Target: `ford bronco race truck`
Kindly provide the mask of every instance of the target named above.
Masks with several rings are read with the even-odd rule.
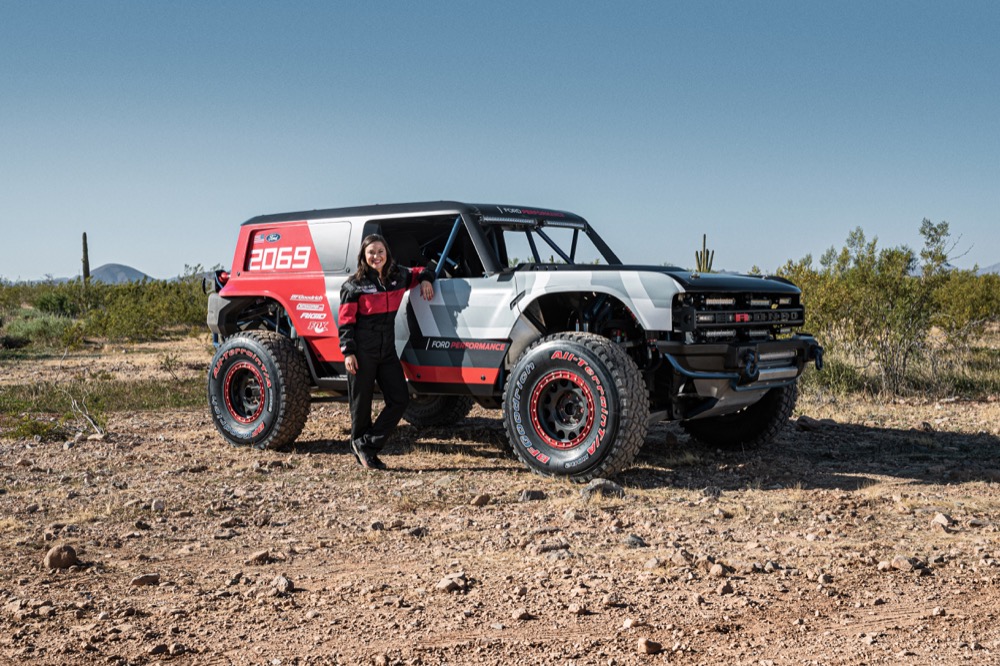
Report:
[[[509,443],[517,457],[535,472],[583,481],[615,475],[630,465],[643,443],[650,423],[675,420],[692,438],[715,447],[755,447],[770,441],[787,422],[797,399],[797,379],[808,363],[822,364],[822,349],[813,337],[799,332],[805,320],[799,289],[782,278],[694,272],[675,267],[624,265],[585,219],[569,212],[518,206],[477,205],[446,201],[320,210],[254,217],[242,225],[230,271],[217,271],[208,304],[208,322],[218,345],[208,373],[208,398],[216,429],[232,444],[277,449],[291,445],[302,431],[313,399],[344,399],[348,385],[336,327],[341,285],[354,270],[362,237],[382,233],[400,265],[432,267],[438,276],[433,300],[406,297],[396,321],[397,349],[413,396],[403,418],[416,427],[448,425],[462,420],[474,404],[501,409]]]

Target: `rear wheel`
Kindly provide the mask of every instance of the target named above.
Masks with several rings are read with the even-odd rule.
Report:
[[[474,403],[472,399],[466,396],[420,396],[411,398],[403,415],[404,419],[413,426],[422,427],[442,426],[455,424],[464,419],[472,408]]]
[[[228,338],[217,350],[208,375],[208,395],[215,426],[226,440],[237,446],[252,446],[262,449],[282,449],[293,443],[304,427],[310,409],[309,374],[303,355],[289,338],[270,331],[246,331]]]
[[[504,393],[504,421],[510,443],[517,457],[535,472],[550,476],[567,476],[577,483],[615,475],[629,466],[641,447],[647,431],[649,412],[646,388],[638,368],[619,346],[607,339],[590,333],[568,332],[544,337],[525,350],[510,373]]]
[[[759,401],[735,413],[719,416],[680,422],[681,427],[694,439],[709,446],[727,449],[753,449],[772,441],[787,424],[796,404],[797,398],[797,383],[782,387],[769,389]]]

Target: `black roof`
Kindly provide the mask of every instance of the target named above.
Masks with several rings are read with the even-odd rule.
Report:
[[[256,216],[243,223],[244,225],[255,224],[267,224],[329,218],[403,215],[424,213],[455,212],[476,216],[517,219],[528,221],[538,219],[573,221],[587,224],[583,218],[570,212],[526,206],[487,204],[471,204],[452,201],[437,201],[395,204],[383,204],[353,207],[323,209]]]

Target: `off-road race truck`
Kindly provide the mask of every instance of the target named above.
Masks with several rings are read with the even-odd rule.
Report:
[[[799,289],[782,278],[694,272],[675,267],[624,265],[584,218],[565,211],[444,201],[320,210],[254,217],[242,224],[231,269],[217,272],[208,305],[208,323],[218,343],[208,376],[208,396],[216,429],[232,444],[279,449],[293,444],[305,425],[312,399],[346,397],[347,381],[336,327],[341,285],[354,270],[362,237],[382,233],[400,265],[433,267],[438,277],[433,300],[406,297],[396,321],[397,349],[413,396],[404,417],[414,427],[449,425],[464,419],[474,403],[500,409],[513,453],[534,472],[582,481],[615,475],[630,465],[643,443],[650,423],[675,420],[692,438],[715,447],[755,447],[770,441],[787,422],[797,399],[797,379],[809,362],[822,365],[822,349],[813,337],[797,332],[805,322]]]

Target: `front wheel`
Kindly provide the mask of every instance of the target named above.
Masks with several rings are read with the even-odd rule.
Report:
[[[510,443],[517,457],[536,473],[549,476],[567,476],[576,483],[615,475],[629,466],[643,444],[648,427],[649,409],[645,385],[637,367],[619,346],[607,339],[591,333],[567,332],[544,337],[525,350],[511,371],[504,392],[504,422]]]
[[[680,422],[681,427],[694,439],[709,446],[726,449],[753,449],[772,441],[786,425],[795,407],[797,399],[797,385],[793,383],[787,386],[770,389],[756,402],[735,413]]]
[[[260,449],[281,449],[294,442],[304,427],[310,409],[309,375],[305,360],[301,352],[290,339],[277,333],[257,330],[243,332],[227,339],[216,352],[208,375],[208,396],[215,426],[226,440],[237,446],[253,446]]]

